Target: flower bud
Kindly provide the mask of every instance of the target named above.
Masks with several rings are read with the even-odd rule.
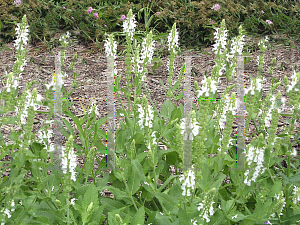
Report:
[[[56,198],[55,203],[60,206],[61,206],[61,201],[57,199]]]
[[[132,159],[134,158],[136,153],[135,144],[135,139],[133,139],[131,144],[130,147],[128,156],[131,160]]]
[[[116,214],[115,217],[117,221],[118,225],[123,225],[123,221],[119,214]]]
[[[282,199],[276,203],[273,209],[273,212],[278,212],[276,213],[280,214],[285,204],[285,201],[286,200]]]
[[[91,212],[93,207],[93,202],[91,202],[88,207],[87,210],[87,212]]]
[[[286,87],[289,83],[287,76],[285,74],[284,79],[284,83]]]

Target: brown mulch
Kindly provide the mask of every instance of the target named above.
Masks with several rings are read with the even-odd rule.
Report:
[[[73,92],[70,97],[76,99],[83,98],[82,104],[86,109],[91,101],[97,104],[100,115],[99,119],[106,115],[106,105],[105,100],[107,88],[105,71],[107,63],[105,56],[100,54],[100,49],[96,49],[91,54],[87,53],[92,49],[82,44],[76,43],[74,45],[67,47],[65,64],[68,68],[75,53],[77,53],[76,63],[74,67],[74,72],[80,75],[75,78],[80,83],[88,79],[84,86],[80,87]],[[297,50],[287,46],[280,46],[277,42],[272,42],[273,48],[268,47],[264,55],[264,68],[262,74],[268,81],[264,81],[263,90],[263,99],[273,83],[271,77],[277,77],[283,84],[283,78],[285,74],[291,83],[291,77],[294,73],[294,64],[298,68],[296,72],[300,72],[300,57]],[[20,81],[19,85],[21,94],[27,83],[36,78],[39,82],[33,85],[33,88],[37,88],[39,94],[44,96],[45,83],[49,84],[52,78],[52,72],[54,69],[54,57],[49,57],[58,53],[59,48],[53,48],[50,53],[46,51],[39,52],[38,54],[34,51],[38,46],[29,44],[27,47],[28,52],[27,65]],[[163,65],[147,76],[148,83],[147,88],[153,101],[156,105],[159,112],[162,104],[166,98],[166,93],[159,81],[162,80],[166,87],[168,86],[168,73],[166,66],[170,56],[162,58]],[[211,47],[207,47],[202,50],[211,54],[203,54],[199,57],[192,57],[192,69],[195,73],[195,77],[192,77],[192,89],[193,91],[195,79],[200,86],[205,73],[209,76],[214,65],[214,61],[215,57]],[[1,76],[5,74],[6,67],[11,73],[13,65],[16,60],[15,56],[16,52],[12,42],[3,46],[14,50],[2,50],[0,56],[0,72]],[[250,76],[257,76],[257,57],[261,54],[257,51],[252,53],[253,59],[245,65],[245,81],[246,87],[250,87]],[[126,88],[125,62],[118,57],[117,62],[118,75],[122,76],[120,86]],[[83,117],[84,113],[79,100],[72,100],[76,103],[69,110],[78,117]],[[20,126],[2,125],[0,129],[5,139],[5,143],[11,143],[7,137],[11,126],[17,131],[21,129]],[[38,114],[35,118],[35,122],[33,132],[36,132],[44,123],[46,116],[45,114]],[[180,69],[184,62],[184,58],[176,57],[175,62],[174,76],[177,81]],[[64,83],[69,92],[73,77],[73,72],[69,69],[65,69],[68,76]],[[278,130],[276,134],[280,134],[284,126],[288,124],[283,121],[290,118],[280,116],[280,121],[278,125]],[[268,75],[268,69],[271,62],[275,56],[277,60],[274,70],[273,75]],[[218,87],[218,97],[220,97],[226,86],[226,79],[221,79],[221,83]],[[256,133],[254,124],[251,123],[247,134]],[[85,160],[85,156],[78,158],[78,166],[82,167]],[[122,92],[121,95],[122,102],[126,109],[128,102]],[[116,100],[115,109],[122,108],[116,94]],[[237,124],[234,123],[231,137],[235,137]],[[286,97],[284,87],[280,86],[277,90],[281,91],[282,95]],[[0,76],[0,85],[1,91],[5,80]],[[299,131],[299,118],[295,126],[295,133]],[[124,118],[117,118],[114,124],[118,125],[120,120],[124,122]],[[76,130],[75,124],[64,115],[63,118],[67,119]],[[9,176],[10,170],[3,171],[3,176]],[[180,104],[184,105],[183,98],[176,103],[176,107]],[[199,55],[199,52],[191,51],[189,55]],[[105,196],[114,197],[110,192],[105,192]],[[287,107],[283,112],[290,112],[292,107]],[[94,172],[99,165],[95,159]],[[7,156],[0,161],[6,160],[10,160],[11,156]],[[230,85],[236,82],[234,78],[228,83]],[[81,144],[79,137],[75,141],[76,144]],[[101,129],[106,130],[106,124],[102,124]],[[103,156],[97,153],[97,157],[101,160]],[[147,68],[150,72],[153,65],[153,63]],[[253,39],[256,45],[259,40],[258,38]],[[299,145],[294,146],[299,152],[300,148]],[[125,46],[120,46],[118,50],[123,50]],[[106,140],[102,138],[102,143],[106,145]],[[161,147],[165,149],[167,148],[160,142]],[[98,98],[98,100],[89,100],[89,98]],[[45,106],[38,109],[41,110],[45,110]],[[298,47],[300,42],[296,40]],[[196,97],[194,91],[192,96]],[[183,84],[180,90],[183,91]],[[248,144],[251,139],[245,142]],[[66,141],[64,138],[63,145]],[[285,69],[282,69],[282,64]]]

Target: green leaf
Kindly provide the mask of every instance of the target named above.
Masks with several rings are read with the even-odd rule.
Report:
[[[88,151],[89,145],[89,144],[86,140],[86,135],[85,134],[80,132],[79,135],[81,142],[83,145],[84,146],[85,146],[86,142],[87,144],[87,148],[84,147],[85,150],[86,151]]]
[[[78,150],[81,149],[79,150],[84,150],[84,148],[80,145],[76,145],[78,144],[73,143],[73,147]]]
[[[96,172],[97,174],[98,170],[98,169],[103,168],[107,168],[106,163],[106,157],[103,157],[101,160],[101,162],[96,156],[97,163],[98,161],[99,166]]]
[[[180,208],[178,212],[178,216],[179,222],[180,225],[188,225],[192,224],[190,222],[190,220],[188,216],[185,211],[181,208]]]
[[[66,119],[62,118],[62,119],[70,134],[74,136],[73,129],[71,125]],[[66,136],[64,136],[68,138],[69,136],[70,135]]]
[[[133,218],[133,220],[129,223],[132,225],[143,225],[145,221],[145,211],[144,207],[140,207],[138,211]]]
[[[164,216],[159,213],[161,212],[156,211],[156,214],[154,219],[153,224],[158,225],[172,225],[172,222],[169,220],[167,216]]]
[[[103,117],[95,123],[98,125],[96,126],[99,127],[105,123],[106,123],[107,117],[105,117],[107,116]]]
[[[227,215],[227,219],[231,220],[229,221],[238,222],[243,220],[247,217],[242,214],[243,213],[238,212],[234,212],[229,215]],[[235,216],[237,215],[237,217],[235,218],[232,217]]]
[[[162,65],[164,64],[160,62],[163,61],[159,58],[154,58],[153,57],[152,62],[154,62],[154,64],[151,72],[152,72],[153,75],[153,71],[157,69]]]
[[[134,139],[136,144],[140,144],[144,143],[144,134],[140,133],[135,133],[135,134],[132,139]]]
[[[180,108],[176,108],[172,111],[171,116],[171,120],[169,121],[172,121],[178,118],[179,119],[183,118],[182,117],[181,109]]]
[[[127,117],[125,117],[125,121],[126,125],[130,128],[133,128],[134,127],[133,120]]]
[[[70,111],[66,109],[63,113],[68,116],[73,120],[76,125],[77,129],[79,130],[80,134],[82,134],[84,137],[83,136],[84,141],[82,140],[81,140],[84,145],[85,141],[85,138],[86,138],[82,129],[82,127],[78,118],[73,116],[73,115]]]
[[[234,205],[235,201],[236,200],[228,200],[225,205],[225,206],[224,210],[226,214],[229,214],[231,210],[235,204]]]
[[[230,178],[232,179],[234,186],[238,186],[237,187],[241,185],[242,182],[240,177],[238,173],[238,170],[230,170]]]
[[[174,107],[169,99],[168,99],[166,100],[165,100],[161,108],[161,115],[167,120],[169,120],[171,116],[172,110],[173,112]]]
[[[172,143],[173,137],[174,132],[176,131],[176,127],[172,127],[174,128],[167,130],[163,132],[162,132],[161,136],[171,143]]]
[[[155,195],[154,189],[148,184],[142,183],[142,187],[143,186],[145,190],[142,191],[142,197],[146,199],[146,201],[151,202],[149,201],[153,201],[152,200]]]
[[[218,173],[217,178],[214,179],[217,179],[211,186],[213,189],[214,187],[218,190],[222,184],[222,183],[224,180],[226,176],[226,175],[222,173]]]
[[[136,156],[136,158],[140,164],[142,161],[143,161],[148,154],[148,152],[143,152],[139,154]]]
[[[173,179],[179,176],[180,175],[173,175],[171,176],[159,187],[158,192],[161,192],[172,180]]]
[[[299,214],[291,216],[292,217],[289,217],[282,221],[283,224],[290,221],[299,221],[300,217],[300,212]]]
[[[298,173],[293,176],[287,178],[283,180],[284,185],[290,184],[294,184],[294,185],[298,183],[300,180],[300,173]]]
[[[99,203],[98,202],[98,193],[96,188],[93,183],[92,183],[88,185],[87,190],[84,195],[84,197],[82,203],[82,211],[80,211],[81,216],[82,218],[82,222],[84,223],[88,223],[93,212],[97,207]]]
[[[176,162],[180,159],[179,156],[178,152],[175,150],[166,150],[170,152],[166,154],[166,162],[170,165],[175,165]]]
[[[179,95],[178,94],[175,98],[176,101],[182,99],[184,95],[184,92],[180,92]]]
[[[100,220],[100,222],[101,222],[105,220],[105,215],[103,215],[103,211],[105,207],[105,205],[101,205],[100,207],[94,210],[92,215],[90,219],[90,221],[91,222],[87,223],[92,225],[93,224],[98,225]]]
[[[153,35],[153,40],[158,40],[163,38],[169,35],[168,33],[159,33],[158,35],[154,36]]]
[[[127,89],[123,88],[121,88],[121,90],[124,94],[125,96],[130,95],[130,93]]]
[[[132,171],[131,175],[129,177],[128,182],[128,186],[129,192],[128,194],[132,196],[132,195],[136,195],[135,194],[140,187],[140,180],[136,171],[136,170],[131,167],[131,171]]]
[[[164,206],[164,207],[167,211],[172,213],[173,214],[178,214],[178,208],[173,206],[177,206],[179,202],[178,200],[167,194],[163,193],[155,193],[155,197],[159,200],[160,204]]]
[[[70,136],[70,134],[62,127],[61,126],[61,131],[64,136],[68,139]]]
[[[146,178],[144,174],[142,165],[139,163],[138,159],[134,159],[132,162],[133,170],[136,171],[137,175],[138,175],[139,179],[142,183],[147,180],[146,179]]]
[[[13,130],[8,136],[8,138],[12,141],[18,140],[20,135],[21,135],[22,131],[22,130],[17,132]]]
[[[80,126],[83,126],[84,122],[85,123],[89,116],[89,114],[85,114],[85,115],[80,121]]]

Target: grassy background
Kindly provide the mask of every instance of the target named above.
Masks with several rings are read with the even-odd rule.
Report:
[[[1,29],[0,38],[0,46],[16,39],[15,23],[20,23],[24,14],[26,14],[29,26],[29,43],[34,44],[40,42],[48,46],[49,50],[53,47],[59,46],[59,40],[60,34],[70,31],[77,36],[78,40],[86,45],[92,43],[101,46],[108,33],[115,32],[116,39],[121,46],[125,41],[124,35],[121,34],[123,21],[120,20],[122,15],[127,16],[129,9],[132,9],[138,24],[136,31],[141,31],[136,35],[142,39],[151,29],[155,35],[162,34],[160,38],[161,44],[167,45],[167,36],[174,22],[179,29],[180,45],[189,48],[198,49],[197,46],[207,46],[213,44],[214,40],[214,25],[219,28],[221,20],[225,19],[226,27],[229,31],[228,38],[238,35],[238,27],[242,24],[248,35],[253,34],[264,34],[268,35],[276,33],[285,34],[289,36],[299,36],[300,30],[300,0],[212,0],[197,1],[183,0],[174,0],[170,1],[158,0],[142,0],[130,1],[122,0],[118,1],[114,0],[71,0],[67,1],[59,0],[22,0],[20,5],[16,6],[13,0],[0,0],[0,25]],[[220,9],[216,11],[212,8],[214,4],[220,4]],[[91,13],[86,13],[89,7],[96,9]],[[270,20],[274,24],[268,24],[265,20]],[[97,18],[92,14],[99,13]]]

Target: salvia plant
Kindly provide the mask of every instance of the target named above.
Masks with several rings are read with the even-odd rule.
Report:
[[[300,220],[300,207],[299,172],[292,162],[298,156],[290,140],[299,111],[299,85],[300,73],[294,72],[291,85],[285,75],[284,83],[293,113],[284,130],[280,135],[276,134],[281,109],[286,103],[280,92],[274,93],[281,83],[274,83],[266,97],[261,102],[262,92],[262,83],[263,53],[257,60],[259,70],[257,76],[251,80],[250,86],[245,92],[246,130],[248,129],[250,121],[259,120],[258,126],[255,122],[257,134],[245,148],[245,170],[234,170],[236,143],[230,136],[235,115],[235,94],[228,96],[234,85],[228,86],[228,82],[236,75],[236,54],[242,54],[244,36],[242,26],[238,27],[240,34],[232,41],[230,51],[226,46],[226,38],[225,19],[215,33],[216,43],[213,49],[216,55],[215,64],[210,77],[204,77],[201,87],[195,81],[195,91],[199,104],[199,109],[193,104],[190,126],[185,126],[184,106],[175,107],[171,100],[175,98],[175,103],[184,96],[182,92],[178,94],[178,88],[183,80],[184,68],[180,68],[179,81],[173,82],[174,62],[178,47],[178,32],[174,23],[168,38],[170,57],[168,68],[169,73],[167,97],[159,112],[147,92],[147,66],[151,63],[155,45],[152,32],[145,37],[142,44],[133,49],[132,43],[136,25],[135,17],[130,10],[122,25],[127,41],[126,61],[127,89],[119,87],[121,76],[116,76],[115,91],[119,99],[121,90],[128,100],[128,111],[123,107],[117,110],[116,117],[125,117],[125,121],[116,132],[115,149],[115,164],[117,169],[105,174],[100,170],[92,171],[96,153],[104,153],[105,146],[99,143],[100,137],[106,137],[105,132],[98,127],[106,122],[106,118],[96,119],[99,114],[96,105],[89,106],[83,118],[77,118],[68,109],[72,103],[63,102],[63,114],[73,120],[78,131],[77,135],[67,120],[63,120],[68,130],[62,129],[67,141],[62,148],[61,170],[53,170],[49,176],[46,171],[54,165],[54,147],[50,142],[53,132],[50,125],[53,124],[54,102],[53,96],[54,78],[50,84],[46,84],[45,100],[38,94],[36,89],[30,90],[35,81],[29,82],[22,94],[18,96],[18,82],[26,64],[26,46],[28,39],[28,27],[25,15],[16,29],[18,37],[15,44],[17,52],[16,60],[12,72],[6,75],[7,79],[6,86],[2,88],[0,95],[5,104],[0,107],[1,116],[0,125],[10,124],[21,125],[21,131],[10,130],[9,138],[14,143],[7,145],[0,132],[0,146],[1,159],[7,155],[12,156],[11,161],[0,161],[2,171],[10,168],[10,175],[2,178],[0,184],[2,209],[0,215],[1,224],[102,224],[103,220],[108,224],[265,224],[298,224]],[[173,175],[169,169],[170,164],[182,169],[184,160],[184,139],[187,134],[192,137],[192,166],[181,173],[175,170]],[[32,131],[34,119],[38,104],[49,107],[48,118],[38,132],[38,139]],[[220,101],[215,104],[199,99],[216,98],[219,79],[223,74],[223,69],[227,78],[227,86]],[[116,57],[117,44],[112,33],[105,42],[106,55]],[[77,166],[76,157],[84,153],[87,158],[82,169]],[[100,197],[106,188],[113,193],[115,199]],[[282,155],[287,156],[287,168],[279,169]],[[265,38],[259,45],[262,52],[267,50]],[[60,39],[64,48],[67,44],[68,33]],[[75,145],[72,141],[79,136],[83,146]],[[96,158],[100,168],[105,166],[105,158],[101,161]],[[160,141],[169,149],[164,151],[158,147]],[[230,183],[224,184],[224,178],[230,174]],[[15,112],[15,116],[6,116],[7,112]],[[146,89],[146,94],[142,94],[141,85]],[[133,91],[134,103],[129,99]],[[229,59],[233,59],[228,68],[224,66],[229,63]],[[25,176],[28,172],[32,173],[30,177]],[[158,186],[158,178],[163,182]],[[94,182],[87,182],[91,177]],[[63,50],[60,57],[64,57]],[[74,146],[78,151],[74,153]],[[103,177],[97,178],[100,173]]]

